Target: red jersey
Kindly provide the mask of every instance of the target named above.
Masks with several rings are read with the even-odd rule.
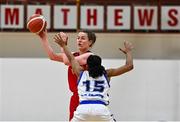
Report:
[[[76,74],[73,73],[72,68],[70,65],[68,68],[68,82],[70,91],[74,94],[71,96],[71,97],[69,109],[70,111],[69,120],[71,120],[73,118],[74,112],[79,104],[79,99],[77,86],[77,82],[78,78],[77,78]],[[77,56],[81,55],[79,53],[79,52],[77,52],[72,55]],[[85,66],[84,67],[85,69]]]
[[[68,78],[69,88],[73,93],[77,93],[77,76],[73,73],[72,68],[70,65],[68,68]],[[77,56],[81,55],[77,52],[72,55]]]
[[[68,68],[68,80],[69,88],[73,93],[73,95],[71,97],[69,109],[70,111],[69,120],[71,120],[73,118],[74,112],[79,104],[79,100],[77,88],[77,76],[72,72],[72,68],[70,65]],[[77,52],[72,55],[76,56],[79,56],[80,54]]]

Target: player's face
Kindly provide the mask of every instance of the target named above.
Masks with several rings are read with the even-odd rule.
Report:
[[[90,49],[91,41],[89,41],[89,39],[86,33],[82,32],[79,32],[79,33],[77,37],[77,44],[78,48],[80,51],[80,52],[84,53],[88,51]]]

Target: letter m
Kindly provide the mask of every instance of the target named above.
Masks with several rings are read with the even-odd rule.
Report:
[[[11,9],[12,8],[6,8],[5,11],[5,24],[8,24],[6,25],[10,24],[14,24],[14,22],[17,26],[19,23],[19,8],[15,8]]]

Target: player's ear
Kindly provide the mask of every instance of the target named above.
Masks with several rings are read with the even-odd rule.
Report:
[[[88,65],[86,63],[85,68],[86,69],[88,69]]]
[[[89,40],[89,46],[92,47],[93,45],[93,41],[91,40]]]

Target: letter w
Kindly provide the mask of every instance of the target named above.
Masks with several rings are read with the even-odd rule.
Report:
[[[146,9],[144,9],[144,11],[139,9],[138,12],[139,17],[140,25],[143,26],[146,24],[148,26],[150,26],[152,23],[152,19],[154,14],[154,10],[152,9],[149,10],[149,11]]]

